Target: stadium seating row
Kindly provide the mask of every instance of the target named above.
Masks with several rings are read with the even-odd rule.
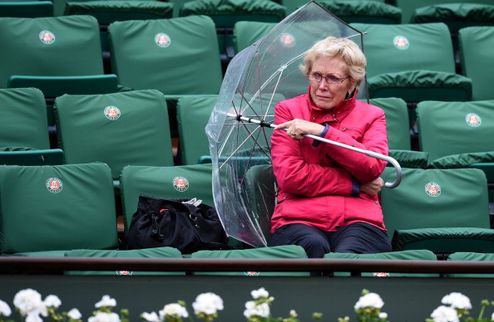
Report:
[[[97,22],[91,16],[65,16],[56,18],[22,19],[0,18],[0,31],[5,40],[4,58],[0,64],[2,87],[34,87],[42,89],[50,110],[55,97],[65,94],[86,94],[107,93],[133,89],[157,89],[164,93],[173,114],[178,96],[190,94],[217,94],[222,80],[214,23],[208,17],[202,16],[157,20],[115,22],[109,29],[112,41],[112,62],[114,74],[105,74],[99,45]],[[354,25],[367,32],[365,51],[369,61],[368,86],[370,97],[402,97],[409,105],[410,126],[413,136],[417,136],[417,127],[415,123],[415,104],[422,100],[474,100],[493,99],[492,94],[488,87],[492,80],[492,74],[485,72],[484,66],[489,65],[492,58],[489,54],[494,40],[494,27],[469,27],[461,30],[461,58],[464,75],[456,74],[448,30],[443,23],[429,24],[388,25],[366,24]],[[236,52],[252,43],[271,29],[274,23],[244,22],[236,23],[234,36]],[[48,120],[51,127],[52,145],[56,145],[53,112],[48,112]],[[41,29],[50,32],[43,32],[43,41],[39,40]],[[172,128],[174,137],[178,129]],[[17,61],[24,62],[19,67]],[[359,92],[363,94],[367,91],[363,89]],[[163,35],[151,42],[158,35]]]
[[[80,163],[54,166],[0,166],[0,244],[3,255],[42,256],[66,256],[74,250],[84,250],[89,254],[94,251],[101,256],[118,256],[118,250],[126,250],[124,239],[119,242],[116,224],[116,211],[111,170],[105,163]],[[427,251],[442,259],[455,252],[494,253],[494,231],[489,228],[489,215],[487,209],[487,183],[484,173],[477,169],[409,169],[405,170],[402,184],[397,189],[385,189],[381,193],[385,222],[393,239],[393,251]],[[207,204],[213,204],[211,184],[211,165],[199,165],[164,167],[142,166],[126,166],[120,175],[125,229],[129,225],[140,195],[150,195],[163,198],[178,199],[198,198]],[[304,258],[303,252],[284,249],[277,257]],[[206,256],[242,256],[234,253],[210,252]],[[344,258],[344,255],[329,254],[330,258]],[[395,255],[367,255],[378,258]],[[178,186],[177,177],[187,184]]]
[[[176,119],[172,120],[165,95],[156,90],[138,90],[104,94],[82,95],[63,95],[55,99],[55,117],[57,125],[58,145],[50,146],[46,108],[43,95],[40,90],[33,88],[0,89],[0,113],[1,117],[0,144],[2,162],[6,164],[54,164],[99,161],[107,163],[112,169],[113,177],[117,178],[125,165],[142,165],[163,166],[202,163],[203,157],[210,154],[205,128],[217,99],[218,95],[188,95],[178,98],[176,106]],[[387,119],[388,142],[391,153],[404,167],[462,167],[490,163],[494,148],[490,139],[493,134],[494,100],[460,102],[424,101],[417,104],[417,122],[419,130],[419,150],[414,150],[410,139],[408,109],[405,101],[398,98],[375,98],[369,102],[384,109]],[[39,158],[50,149],[62,155],[59,159]],[[179,151],[174,151],[171,132],[172,127],[177,127],[178,142],[176,146]],[[494,183],[494,178],[489,174],[489,181]],[[37,158],[33,159],[28,158],[29,153]]]

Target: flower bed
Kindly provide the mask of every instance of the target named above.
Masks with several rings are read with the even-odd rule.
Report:
[[[44,321],[59,322],[82,322],[84,319],[77,308],[73,308],[68,311],[59,311],[62,301],[55,295],[49,295],[43,300],[41,294],[35,290],[30,288],[21,290],[14,296],[13,303],[14,312],[6,301],[0,300],[0,322],[40,322]],[[215,293],[207,292],[198,295],[192,305],[193,314],[188,311],[186,303],[182,301],[166,304],[159,311],[144,312],[139,315],[143,322],[178,322],[198,320],[208,322],[212,322],[220,318],[220,313],[224,308],[223,299]],[[431,312],[430,316],[424,318],[424,322],[481,322],[494,321],[494,313],[487,317],[486,309],[494,304],[487,300],[482,300],[479,316],[475,317],[469,316],[472,306],[469,298],[461,293],[453,292],[443,297],[439,306]],[[290,309],[286,317],[276,317],[270,314],[274,299],[264,287],[251,291],[252,299],[246,302],[243,314],[246,322],[300,322],[296,311]],[[354,315],[355,321],[364,322],[388,322],[393,319],[383,310],[384,302],[378,294],[364,289],[361,296],[354,306]],[[129,322],[129,313],[127,309],[116,311],[117,300],[105,294],[94,306],[96,310],[87,318],[87,322]],[[321,313],[313,312],[312,319],[318,321],[324,321],[324,317]],[[338,318],[338,322],[350,322],[352,318],[348,316]],[[400,321],[399,316],[395,321]]]

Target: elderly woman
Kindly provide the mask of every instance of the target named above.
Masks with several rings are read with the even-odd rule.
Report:
[[[366,59],[362,51],[353,41],[343,38],[328,37],[316,43],[307,53],[301,68],[309,80],[308,93],[282,101],[275,108],[276,129],[285,129],[273,133],[271,150],[274,172],[279,188],[276,207],[272,219],[270,246],[289,244],[297,244],[305,249],[309,257],[319,258],[330,252],[371,253],[390,251],[391,247],[384,223],[378,195],[384,184],[380,176],[386,165],[384,161],[337,146],[320,142],[303,136],[309,134],[387,155],[388,149],[384,110],[356,99],[358,88],[365,74]]]

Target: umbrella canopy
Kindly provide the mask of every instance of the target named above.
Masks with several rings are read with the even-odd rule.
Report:
[[[270,147],[270,137],[273,130],[265,125],[273,124],[275,104],[281,100],[307,92],[308,81],[299,68],[305,53],[316,42],[329,36],[350,38],[362,47],[363,34],[348,25],[315,2],[309,2],[277,24],[262,38],[240,52],[230,62],[223,81],[218,99],[206,127],[210,150],[213,172],[213,191],[215,206],[227,234],[232,237],[255,247],[266,246],[268,230],[265,223],[269,223],[270,218],[261,218],[269,215],[259,213],[246,192],[245,182],[246,174],[254,167],[260,164],[271,164]]]

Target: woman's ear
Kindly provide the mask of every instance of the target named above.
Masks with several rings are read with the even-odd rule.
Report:
[[[355,82],[354,86],[346,93],[345,100],[348,100],[354,97],[356,93],[357,92],[360,85],[360,82]]]
[[[357,87],[354,87],[354,88],[346,93],[345,100],[350,100],[355,94],[357,90]]]

